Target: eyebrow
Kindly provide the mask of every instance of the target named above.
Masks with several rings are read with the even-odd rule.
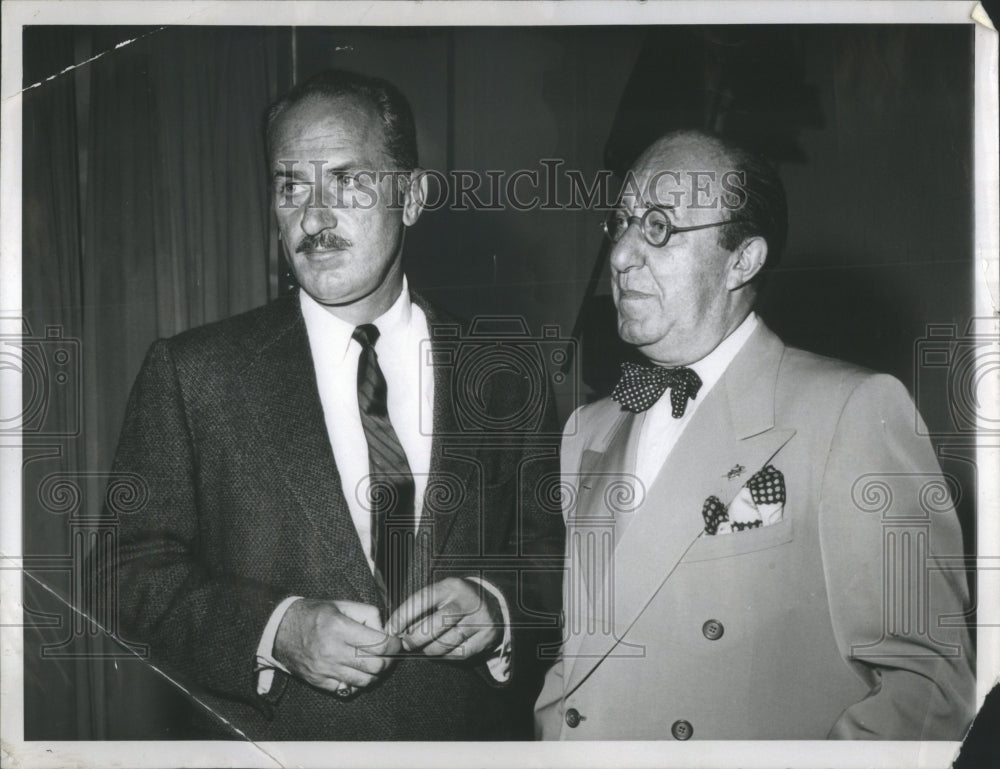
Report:
[[[290,170],[283,166],[278,170],[275,170],[271,179],[278,180],[294,179],[303,180],[308,178],[304,172],[299,171],[297,166]]]
[[[315,167],[311,162],[297,162],[286,165],[280,163],[272,175],[273,180],[285,179],[312,180]],[[323,172],[326,177],[351,171],[360,168],[356,163],[350,162],[337,164],[323,164]]]
[[[645,209],[653,208],[665,211],[673,212],[676,207],[671,204],[658,205],[647,201],[641,201],[630,207],[633,212],[636,208]],[[619,202],[617,208],[622,209],[627,208],[624,202]]]

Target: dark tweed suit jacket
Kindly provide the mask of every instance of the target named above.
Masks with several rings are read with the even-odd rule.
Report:
[[[430,527],[430,571],[416,572],[409,587],[455,574],[480,574],[503,590],[515,617],[512,682],[500,686],[488,676],[483,661],[455,663],[419,657],[401,659],[377,686],[345,701],[279,672],[268,695],[256,694],[255,653],[264,625],[277,604],[289,594],[379,604],[379,595],[353,525],[328,438],[298,297],[290,296],[248,313],[153,344],[132,392],[113,470],[140,474],[150,489],[144,510],[121,519],[115,567],[124,637],[150,644],[152,658],[204,703],[194,725],[202,735],[260,740],[473,739],[529,739],[531,703],[542,683],[536,645],[547,633],[518,625],[554,623],[559,601],[559,570],[530,570],[540,557],[561,554],[563,533],[560,511],[541,508],[535,484],[557,475],[557,436],[464,434],[456,413],[452,366],[437,367],[431,468],[421,527]],[[507,417],[539,393],[519,378],[488,377],[477,397],[486,413]],[[541,418],[546,433],[558,433],[549,396]],[[432,327],[447,320],[416,296]]]

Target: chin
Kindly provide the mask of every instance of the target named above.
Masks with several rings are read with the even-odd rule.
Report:
[[[618,329],[619,336],[625,343],[638,346],[649,343],[642,331],[640,321],[625,319],[620,319]]]
[[[341,286],[330,286],[318,285],[312,281],[301,284],[304,291],[321,304],[328,305],[338,305],[350,301],[352,292],[345,287]]]

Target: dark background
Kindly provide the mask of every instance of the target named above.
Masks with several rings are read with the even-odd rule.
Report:
[[[758,303],[761,316],[788,343],[894,374],[913,392],[942,454],[942,468],[955,477],[968,553],[974,542],[975,467],[968,434],[955,429],[943,379],[915,362],[929,324],[948,324],[961,336],[973,314],[972,178],[973,36],[971,26],[906,26],[466,28],[208,28],[38,27],[25,29],[24,86],[23,131],[24,202],[23,307],[35,338],[52,326],[79,345],[69,385],[46,391],[43,424],[25,448],[25,554],[30,560],[25,582],[25,737],[29,739],[151,739],[177,736],[186,700],[142,661],[107,644],[91,624],[71,616],[57,595],[78,606],[90,586],[71,564],[92,542],[128,391],[151,341],[257,306],[289,288],[268,206],[261,120],[266,105],[289,86],[330,65],[390,78],[409,96],[416,115],[422,165],[437,170],[539,169],[541,159],[560,159],[590,180],[602,168],[622,170],[642,147],[662,131],[683,126],[711,128],[761,147],[777,160],[788,191],[791,224],[787,251]],[[559,391],[561,417],[577,403],[607,393],[623,352],[614,337],[599,210],[428,211],[407,235],[406,262],[411,286],[458,315],[504,314],[523,317],[534,335],[553,323],[569,338],[581,375]],[[45,478],[71,475],[79,497],[65,504],[46,492]],[[83,67],[44,81],[69,65],[103,54]]]

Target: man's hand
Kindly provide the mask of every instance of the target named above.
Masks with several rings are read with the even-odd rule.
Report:
[[[298,677],[315,687],[343,694],[345,685],[360,688],[370,687],[389,667],[393,658],[401,649],[400,640],[383,632],[379,617],[379,609],[373,606],[349,601],[301,599],[290,605],[279,626],[274,645],[274,657]]]
[[[420,650],[426,655],[455,660],[467,659],[497,645],[500,634],[501,614],[495,598],[477,584],[460,578],[447,578],[424,588],[411,596],[395,611],[386,624],[387,633],[402,637],[403,649]]]

